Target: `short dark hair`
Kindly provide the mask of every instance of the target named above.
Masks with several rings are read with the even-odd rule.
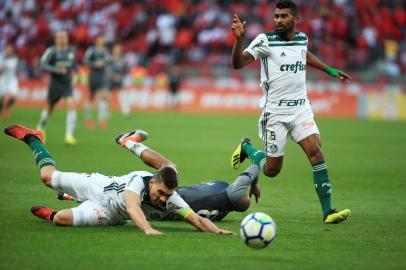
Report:
[[[290,9],[293,16],[297,16],[298,14],[298,8],[296,4],[292,1],[288,0],[281,0],[283,1],[278,1],[276,4],[276,8],[281,9]]]
[[[163,167],[156,172],[154,177],[157,181],[158,182],[163,182],[167,188],[174,189],[178,187],[178,174],[176,170],[172,167]]]

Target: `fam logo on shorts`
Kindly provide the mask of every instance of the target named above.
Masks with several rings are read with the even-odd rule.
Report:
[[[272,153],[276,153],[278,150],[278,148],[276,144],[271,144],[270,148],[270,152]]]

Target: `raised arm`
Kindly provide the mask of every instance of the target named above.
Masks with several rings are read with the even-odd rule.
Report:
[[[146,234],[152,234],[154,235],[161,234],[161,232],[153,228],[147,220],[141,208],[141,200],[140,195],[135,192],[130,191],[126,190],[128,191],[124,191],[124,198],[127,212],[131,219],[134,223],[136,225]]]
[[[342,83],[348,83],[351,79],[351,77],[343,71],[339,70],[333,68],[328,66],[313,54],[309,51],[307,51],[306,60],[308,65],[309,65],[325,72],[331,76],[340,79]]]
[[[211,221],[209,219],[201,217],[197,213],[193,212],[186,216],[185,221],[187,222],[199,230],[205,232],[221,234],[228,235],[236,235],[233,232],[219,228]]]
[[[235,40],[233,45],[232,54],[232,65],[234,69],[240,69],[244,67],[255,60],[253,56],[249,53],[247,52],[243,52],[243,38],[245,33],[246,25],[246,21],[242,22],[236,14],[234,14],[234,16],[232,26],[233,33],[235,37]]]

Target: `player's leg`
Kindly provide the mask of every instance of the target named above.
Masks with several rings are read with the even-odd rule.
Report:
[[[72,226],[73,224],[73,214],[71,209],[56,210],[56,209],[45,207],[47,206],[38,205],[40,206],[33,206],[31,209],[32,214],[42,219],[53,222],[55,225],[60,226]]]
[[[5,97],[0,95],[0,114],[4,113],[3,112],[3,111],[5,104]]]
[[[2,103],[1,108],[2,106],[2,111],[0,108],[1,115],[1,119],[5,119],[9,118],[11,114],[10,111],[11,106],[13,105],[15,101],[15,97],[14,96],[10,94],[6,94],[2,99],[1,101]]]
[[[124,116],[128,116],[131,114],[131,110],[129,100],[129,93],[125,88],[124,90],[120,84],[118,88],[118,91],[119,101],[121,112]]]
[[[231,161],[234,168],[238,168],[241,163],[248,157],[252,163],[258,165],[263,171],[266,176],[273,177],[277,176],[282,168],[283,162],[284,150],[287,140],[287,136],[288,130],[284,123],[280,122],[278,118],[272,118],[266,113],[264,113],[259,122],[259,135],[264,142],[265,152],[257,149],[250,141],[248,138],[244,138],[233,153]]]
[[[8,99],[5,105],[5,109],[9,111],[10,111],[13,106],[15,103],[17,99],[17,96],[13,94],[10,94],[8,97]]]
[[[321,206],[324,220],[329,223],[338,223],[346,219],[350,215],[350,210],[346,209],[337,213],[332,207],[331,202],[331,185],[327,167],[321,148],[320,138],[318,129],[311,112],[305,112],[300,116],[298,118],[296,126],[292,131],[292,137],[301,147],[307,156],[312,167],[314,184]]]
[[[30,129],[20,125],[11,125],[6,127],[4,131],[7,135],[11,136],[24,142],[31,148],[35,161],[37,165],[40,170],[41,179],[47,187],[51,187],[51,180],[53,172],[56,170],[54,160],[46,148],[43,143],[45,137],[43,131]]]
[[[11,109],[12,107],[15,103],[17,98],[18,88],[18,83],[17,78],[14,78],[10,80],[8,84],[8,89],[7,99],[5,102],[4,106],[4,110],[3,114],[4,118],[6,118],[10,117],[11,113]]]
[[[126,133],[119,134],[116,138],[116,142],[122,147],[126,148],[131,152],[136,155],[147,165],[153,168],[158,169],[163,168],[161,167],[167,166],[176,167],[176,165],[168,159],[159,153],[151,149],[145,145],[141,143],[143,141],[147,139],[149,135],[145,131],[141,130],[135,130],[130,132]]]
[[[250,199],[248,195],[249,189],[257,188],[259,173],[259,167],[256,165],[252,165],[249,167],[235,179],[235,181],[228,186],[226,190],[228,197],[230,201],[233,206],[233,211],[244,212],[249,208],[250,204]]]
[[[97,92],[96,101],[97,99],[98,118],[98,122],[100,127],[102,128],[106,128],[107,126],[107,120],[109,113],[109,97],[110,95],[107,89],[103,88]]]
[[[77,114],[74,99],[72,95],[69,95],[65,98],[67,111],[66,120],[66,125],[65,140],[66,144],[70,145],[74,145],[77,143],[76,140],[74,136],[74,132],[76,124],[77,118]]]
[[[58,90],[60,89],[55,88],[51,85],[48,91],[47,101],[47,105],[46,106],[42,111],[40,115],[40,118],[38,123],[36,129],[44,131],[48,120],[52,113],[56,105],[62,96],[61,94],[63,94]]]
[[[60,226],[89,226],[112,225],[118,224],[111,219],[111,215],[108,210],[104,207],[95,202],[87,200],[78,206],[74,208],[59,210],[59,211],[54,209],[43,206],[35,206],[31,208],[31,212],[36,216],[40,218],[45,220],[52,221],[55,225]]]
[[[90,92],[89,95],[89,100],[87,101],[86,102],[84,110],[85,112],[85,123],[88,128],[94,128],[93,115],[93,107],[94,97],[94,93]]]
[[[0,94],[0,115],[3,116],[3,111],[5,106],[6,100],[5,96],[1,96]]]

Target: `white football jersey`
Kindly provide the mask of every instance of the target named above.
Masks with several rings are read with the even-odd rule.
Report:
[[[14,56],[8,57],[0,56],[0,78],[4,80],[15,79],[17,75],[16,76],[18,63],[18,58]]]
[[[305,82],[306,78],[306,60],[308,39],[305,33],[301,32],[295,32],[293,40],[286,40],[279,36],[275,30],[274,32],[262,33],[257,36],[245,50],[253,56],[255,60],[261,59],[261,70],[260,87],[262,88],[264,95],[261,99],[260,105],[263,110],[274,113],[283,114],[293,114],[306,108],[310,108],[310,103],[307,97],[307,91]]]
[[[109,204],[112,210],[114,210],[125,219],[130,219],[126,211],[126,207],[124,197],[124,191],[127,190],[135,192],[140,195],[141,201],[145,201],[149,199],[148,189],[150,179],[153,178],[153,174],[146,171],[134,171],[127,175],[119,176],[113,176],[109,185],[104,187],[104,194],[109,197]],[[164,209],[168,211],[173,211],[178,214],[181,214],[182,209],[190,209],[189,205],[181,198],[179,194],[175,191],[168,199]]]

